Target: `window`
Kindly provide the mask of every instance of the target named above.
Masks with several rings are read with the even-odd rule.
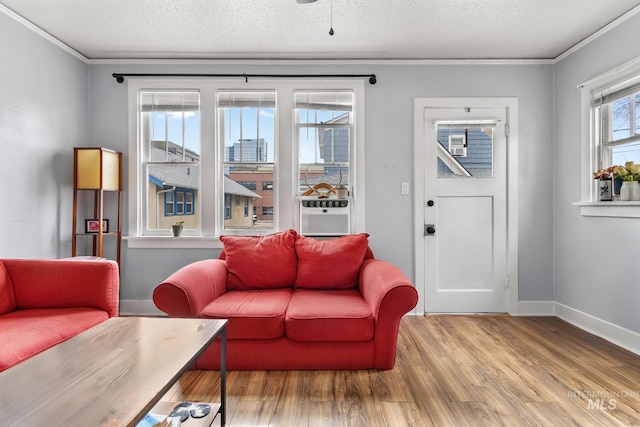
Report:
[[[600,167],[606,167],[614,165],[624,165],[628,160],[640,164],[640,84],[608,94],[602,93],[595,99],[594,112],[600,131],[595,135],[601,160]]]
[[[142,182],[146,190],[141,201],[143,213],[146,217],[145,225],[145,234],[155,234],[165,230],[170,230],[177,217],[188,213],[186,206],[186,192],[190,193],[189,212],[193,214],[199,187],[198,176],[200,144],[200,95],[198,91],[139,91],[139,129],[140,149],[142,153]],[[197,219],[193,218],[185,222],[185,228],[198,228]],[[164,210],[159,209],[164,199]]]
[[[234,221],[225,221],[224,230],[228,231],[259,227],[265,230],[273,230],[273,218],[263,221],[258,225],[253,222],[248,213],[250,208],[263,206],[262,190],[257,191],[257,179],[272,179],[276,171],[275,154],[276,132],[276,92],[272,90],[266,91],[222,91],[217,93],[217,104],[219,128],[219,140],[224,142],[224,161],[225,191],[236,194],[238,206],[241,198],[245,200],[247,204],[242,215],[234,216]]]
[[[231,207],[231,200],[232,196],[228,194],[225,194],[224,205],[224,219],[231,219],[232,212]]]
[[[353,91],[338,91],[316,92],[300,91],[295,93],[295,112],[299,154],[299,176],[298,187],[301,193],[322,183],[334,186],[341,184],[349,186],[349,170],[352,142],[351,137],[354,120],[353,110],[354,102],[354,96]]]
[[[597,190],[598,183],[592,178],[594,171],[616,165],[623,165],[630,160],[640,165],[640,59],[636,59],[589,81],[580,86],[582,102],[582,138],[583,142],[582,155],[582,202],[580,202],[582,215],[591,216],[640,216],[640,211],[634,212],[633,204],[640,205],[636,202],[622,207],[617,203],[606,202],[598,203]]]
[[[131,79],[129,83],[130,139],[129,158],[129,247],[168,247],[173,244],[200,247],[220,247],[220,234],[266,234],[289,228],[297,229],[299,220],[299,196],[305,190],[304,177],[309,183],[324,182],[335,185],[341,180],[350,186],[353,232],[364,232],[364,162],[356,159],[364,159],[364,82],[359,80],[277,80],[271,79],[234,82],[227,79]],[[184,236],[192,239],[171,239],[170,225],[178,220],[185,220]]]
[[[449,151],[453,156],[466,157],[466,150],[467,146],[466,139],[466,133],[457,134],[451,133],[449,136]]]
[[[254,181],[237,181],[237,183],[250,190],[256,190],[257,188],[256,182]]]
[[[174,189],[171,187],[168,191],[164,192],[165,202],[165,209],[164,216],[183,215],[193,215],[194,213],[193,203],[194,195],[194,190],[186,189]]]

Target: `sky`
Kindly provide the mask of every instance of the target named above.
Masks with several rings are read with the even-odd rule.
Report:
[[[274,161],[274,143],[275,139],[274,118],[274,108],[261,108],[258,116],[258,108],[243,108],[241,116],[239,108],[229,108],[230,113],[225,116],[224,133],[225,146],[231,146],[242,138],[247,139],[254,139],[263,138],[267,143],[268,148],[267,161]],[[199,141],[200,125],[200,112],[177,112],[173,113],[155,112],[154,115],[152,140],[164,140],[168,132],[168,140],[180,145],[183,139],[183,113],[184,115],[184,139],[186,148],[200,154],[201,150]],[[307,163],[322,162],[318,155],[315,133],[312,129],[302,128],[299,133],[300,145],[300,163]],[[331,111],[321,111],[316,118],[309,114],[309,119],[319,122],[331,120]],[[304,122],[307,120],[307,115],[303,109],[300,120]],[[165,125],[165,118],[164,114],[168,114],[168,121]]]

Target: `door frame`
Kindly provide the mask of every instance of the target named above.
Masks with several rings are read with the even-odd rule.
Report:
[[[510,314],[517,314],[518,304],[518,125],[518,99],[513,97],[479,98],[414,98],[414,105],[414,222],[414,261],[415,269],[414,273],[416,288],[419,298],[414,313],[418,315],[425,314],[425,295],[426,291],[425,270],[424,226],[425,220],[425,145],[424,108],[438,109],[465,108],[506,108],[508,131],[506,137],[507,198],[506,202],[507,208],[507,258],[506,262],[507,276],[505,283],[507,290],[507,303],[506,311]]]

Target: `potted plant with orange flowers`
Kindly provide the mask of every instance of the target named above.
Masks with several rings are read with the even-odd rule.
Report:
[[[595,172],[593,174],[594,179],[598,180],[598,200],[602,202],[603,201],[613,201],[613,182],[612,178],[614,171],[614,166],[607,168],[602,168]]]

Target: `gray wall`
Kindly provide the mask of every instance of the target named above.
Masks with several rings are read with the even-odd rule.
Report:
[[[581,200],[581,175],[579,158],[581,147],[580,91],[578,85],[600,74],[640,55],[640,14],[635,16],[555,65],[555,124],[553,156],[555,160],[555,232],[554,243],[555,301],[636,332],[640,332],[640,268],[640,223],[639,219],[581,217],[578,208],[571,203]]]
[[[639,37],[640,17],[633,18],[555,65],[542,63],[506,64],[375,62],[368,64],[333,64],[291,65],[280,63],[218,65],[85,64],[0,13],[0,143],[0,177],[3,183],[3,201],[0,205],[0,257],[64,257],[70,255],[72,146],[83,145],[104,146],[123,151],[126,166],[128,155],[126,84],[116,84],[111,72],[377,73],[379,84],[366,86],[366,131],[367,227],[375,255],[399,266],[411,279],[413,275],[413,196],[400,196],[400,183],[413,179],[413,100],[417,97],[517,97],[519,101],[519,300],[524,301],[557,301],[640,333],[636,282],[639,221],[623,219],[582,218],[572,203],[580,198],[580,120],[578,83],[640,54],[640,46],[626,43]],[[149,299],[154,286],[169,274],[189,262],[218,255],[214,250],[173,250],[127,249],[124,243],[122,265],[122,299]],[[127,207],[127,169],[125,165],[125,211]],[[399,218],[390,224],[388,218]]]
[[[411,279],[414,275],[413,232],[413,197],[400,195],[401,182],[413,182],[413,99],[419,97],[518,97],[520,120],[519,126],[520,188],[520,300],[549,300],[553,299],[552,263],[552,165],[549,160],[552,149],[552,99],[553,69],[551,64],[505,65],[421,65],[403,64],[391,65],[374,63],[369,65],[315,65],[311,66],[271,65],[91,65],[90,70],[90,138],[93,144],[107,146],[124,152],[127,162],[127,85],[117,83],[110,74],[116,72],[131,73],[374,73],[379,77],[376,85],[366,84],[366,124],[365,133],[366,155],[366,226],[372,248],[377,257],[394,263]],[[215,250],[126,249],[126,243],[123,250],[121,298],[126,299],[149,299],[153,288],[173,271],[189,262],[218,255]],[[232,83],[242,87],[242,79]],[[390,223],[389,218],[398,218]]]
[[[58,258],[71,256],[73,146],[89,145],[87,97],[88,65],[53,44],[3,13],[0,13],[0,179],[1,183],[0,220],[0,258]]]

